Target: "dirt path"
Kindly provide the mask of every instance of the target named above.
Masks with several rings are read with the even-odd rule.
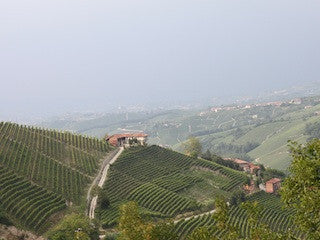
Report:
[[[98,198],[98,196],[94,196],[91,200],[91,193],[93,186],[98,185],[99,187],[103,187],[103,185],[106,179],[107,175],[109,169],[111,164],[114,163],[123,151],[124,149],[122,146],[121,149],[120,147],[116,153],[116,151],[112,154],[111,154],[104,159],[102,167],[97,176],[91,185],[88,191],[87,196],[87,200],[89,205],[88,208],[88,212],[87,212],[90,219],[94,219],[94,216]]]
[[[174,224],[175,224],[182,220],[186,221],[191,219],[194,218],[198,218],[202,216],[211,214],[215,212],[216,211],[215,209],[207,212],[206,212],[196,215],[188,216],[190,217],[181,218],[174,220]]]

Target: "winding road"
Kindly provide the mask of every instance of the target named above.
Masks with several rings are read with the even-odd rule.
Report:
[[[90,201],[91,191],[93,187],[93,186],[97,184],[98,186],[102,188],[107,176],[108,171],[110,167],[110,165],[114,163],[123,151],[125,149],[122,147],[120,147],[117,153],[110,159],[110,155],[109,157],[107,156],[102,165],[102,168],[90,187],[88,191],[87,198],[88,202],[90,202],[89,206],[88,215],[90,219],[94,219],[94,216],[97,203],[98,197],[96,194]]]

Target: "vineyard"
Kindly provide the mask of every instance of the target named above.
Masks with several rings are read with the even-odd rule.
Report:
[[[252,195],[247,198],[248,201],[258,201],[262,205],[264,209],[261,214],[261,218],[264,223],[270,226],[272,230],[280,232],[286,232],[290,228],[294,228],[292,217],[292,211],[284,210],[281,202],[279,197],[261,192]],[[186,221],[182,220],[176,224],[176,231],[179,235],[182,240],[196,228],[203,226],[213,227],[216,224],[211,214],[207,214],[200,217],[196,217]],[[241,235],[244,237],[248,236],[251,230],[247,220],[247,214],[245,210],[238,206],[233,206],[230,210],[230,217],[228,223],[240,230]],[[219,231],[215,232],[211,229],[215,236],[219,237],[223,237],[223,231]],[[296,233],[298,236],[299,234],[297,231]]]
[[[107,227],[115,224],[118,216],[118,206],[125,201],[133,200],[137,202],[139,206],[149,211],[150,216],[173,217],[181,213],[201,209],[202,203],[190,197],[184,196],[181,193],[192,186],[204,181],[202,177],[192,175],[191,173],[196,169],[200,169],[204,171],[210,172],[212,176],[221,177],[224,183],[220,191],[232,191],[243,185],[247,178],[245,174],[206,160],[192,158],[176,152],[156,146],[138,147],[125,150],[115,163],[111,165],[106,182],[103,188],[111,204],[109,208],[100,210],[99,213],[103,226]]]
[[[41,231],[46,224],[50,216],[62,210],[69,204],[79,204],[84,195],[84,192],[89,182],[91,182],[99,167],[101,158],[112,149],[106,143],[97,139],[73,134],[68,132],[62,132],[31,127],[1,121],[0,126],[0,203],[6,214],[12,221],[35,231]]]

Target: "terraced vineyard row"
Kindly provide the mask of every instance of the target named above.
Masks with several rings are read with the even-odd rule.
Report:
[[[61,196],[32,184],[0,165],[0,205],[13,220],[17,220],[30,229],[38,231],[45,223],[52,214],[64,209],[67,206]]]
[[[69,166],[78,170],[85,174],[92,175],[94,174],[98,167],[98,161],[103,155],[103,153],[107,152],[111,149],[106,143],[92,138],[87,138],[69,133],[63,133],[54,131],[50,131],[31,127],[23,127],[17,124],[9,123],[0,123],[0,137],[8,139],[10,141],[14,141],[32,149],[39,151],[45,155],[67,166]],[[92,149],[88,148],[92,146]]]
[[[159,177],[168,175],[172,173],[179,172],[185,169],[189,169],[194,159],[191,158],[179,153],[156,146],[151,146],[151,147],[129,150],[121,155],[120,157],[114,165],[115,168],[129,175],[138,180],[143,182],[147,182],[154,179]]]
[[[153,183],[161,187],[174,192],[177,192],[186,188],[192,185],[197,182],[202,181],[202,179],[201,178],[188,176],[178,173],[175,174],[161,177],[154,180],[153,179]]]
[[[154,184],[150,183],[145,183],[147,184],[142,185],[131,192],[128,198],[137,202],[141,206],[154,211],[160,212],[167,215],[172,216],[178,213],[183,211],[195,209],[198,205],[196,203],[173,192],[160,187]]]
[[[124,201],[133,200],[137,201],[139,205],[153,212],[157,212],[171,217],[183,212],[198,209],[199,205],[196,201],[186,196],[179,195],[179,192],[203,180],[201,177],[186,174],[194,168],[208,168],[226,179],[226,183],[230,184],[232,189],[242,184],[246,179],[246,176],[239,172],[228,171],[228,169],[215,163],[205,160],[192,158],[176,152],[156,146],[132,148],[125,150],[115,163],[111,166],[108,175],[107,180],[103,188],[111,203],[110,209],[100,211],[100,217],[105,226],[109,223],[115,223],[115,219],[109,216],[116,216],[114,213],[115,206]],[[233,179],[234,176],[238,176],[237,180]]]
[[[78,201],[83,187],[89,182],[89,178],[81,173],[73,170],[43,154],[40,152],[31,150],[31,149],[19,143],[6,138],[0,140],[0,163],[10,169],[13,169],[16,173],[25,177],[25,178],[37,183],[42,186],[62,195],[67,199],[74,201]]]
[[[97,139],[89,138],[62,132],[52,131],[5,122],[0,122],[0,167],[10,172],[10,176],[16,176],[14,182],[4,182],[4,188],[1,187],[1,200],[2,204],[12,202],[7,208],[4,204],[6,214],[12,220],[28,227],[34,230],[41,229],[43,224],[45,223],[50,215],[66,206],[66,202],[76,204],[80,203],[81,198],[83,198],[85,189],[97,171],[102,157],[108,153],[111,149],[106,143]],[[26,186],[25,191],[30,188],[36,198],[39,189],[39,198],[43,199],[43,203],[28,195],[20,185]],[[17,201],[21,206],[25,204],[29,209],[23,209],[24,215],[19,215],[21,213],[18,207],[14,205]],[[30,205],[26,204],[30,201]]]
[[[202,159],[198,159],[194,164],[194,167],[198,167],[205,168],[220,174],[226,177],[227,177],[226,185],[222,186],[222,190],[228,191],[232,191],[233,190],[237,187],[241,186],[247,181],[247,177],[244,173],[231,169],[210,161]]]
[[[275,196],[267,194],[263,192],[258,193],[253,195],[248,198],[249,201],[258,201],[264,208],[261,214],[262,221],[270,226],[272,230],[281,232],[285,232],[290,228],[292,229],[294,225],[292,219],[291,220],[292,213],[291,211],[283,210],[282,205],[279,198]],[[182,220],[176,224],[176,231],[180,236],[181,239],[183,239],[189,234],[197,227],[206,226],[211,227],[211,230],[214,231],[212,227],[214,226],[215,222],[211,214],[209,214],[197,218],[193,218],[186,221]],[[229,223],[239,229],[243,237],[248,236],[251,230],[247,220],[247,214],[245,210],[237,206],[235,206],[230,209],[230,217],[228,221]],[[218,236],[223,237],[223,232],[214,232],[214,235]],[[299,235],[298,231],[296,235]]]

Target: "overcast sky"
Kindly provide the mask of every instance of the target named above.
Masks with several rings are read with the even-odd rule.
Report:
[[[0,112],[4,114],[53,113],[74,110],[99,110],[113,106],[135,103],[148,103],[188,101],[221,96],[252,94],[258,91],[283,88],[308,82],[320,80],[320,0],[253,0],[249,1],[241,0],[90,0],[1,0],[0,5]]]

